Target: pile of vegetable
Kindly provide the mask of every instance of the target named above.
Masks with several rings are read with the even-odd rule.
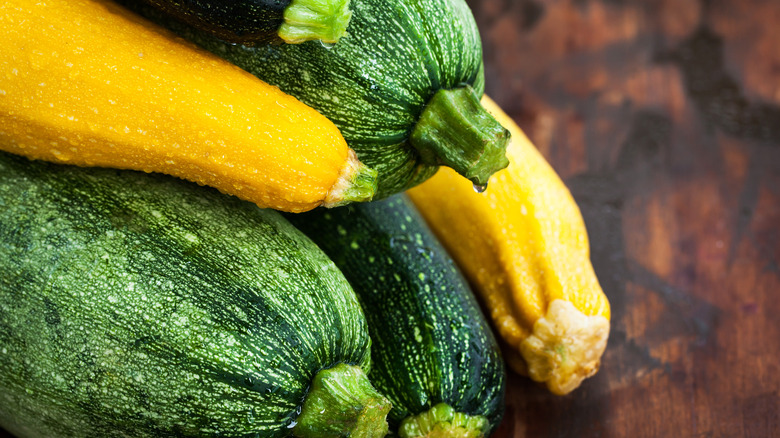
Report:
[[[554,394],[568,394],[597,371],[609,332],[609,305],[590,264],[586,231],[576,204],[559,178],[506,114],[483,94],[484,80],[479,32],[464,0],[6,0],[0,7],[0,206],[0,426],[19,437],[195,437],[487,437],[497,429],[504,411],[505,365],[545,385]]]

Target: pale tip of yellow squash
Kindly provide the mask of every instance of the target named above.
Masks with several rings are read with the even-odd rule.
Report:
[[[553,394],[565,395],[577,388],[583,380],[595,374],[599,370],[601,356],[605,350],[610,329],[610,321],[602,315],[586,316],[569,301],[558,299],[551,302],[545,315],[534,323],[532,334],[521,343],[520,351],[527,365],[529,378],[544,383]]]
[[[377,189],[378,179],[378,175],[377,171],[364,165],[358,158],[354,150],[349,149],[347,158],[336,181],[328,192],[321,206],[330,208],[344,205],[353,202],[367,202],[373,199]]]

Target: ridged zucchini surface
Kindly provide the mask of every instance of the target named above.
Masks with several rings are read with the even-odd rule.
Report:
[[[367,326],[354,292],[332,262],[309,240],[276,213],[196,185],[162,175],[48,164],[0,152],[0,425],[18,436],[129,437],[282,437],[292,433],[313,378],[321,370],[342,363],[368,368],[370,357]]]
[[[385,200],[328,210],[318,210],[286,217],[321,247],[343,272],[355,290],[365,313],[372,339],[373,365],[369,377],[376,388],[390,399],[393,405],[390,415],[391,427],[403,436],[425,436],[426,427],[450,428],[443,436],[487,436],[496,428],[504,411],[505,369],[496,341],[478,304],[463,276],[405,195],[397,195]],[[452,409],[441,409],[441,403]]]
[[[440,90],[468,88],[475,97],[470,111],[460,111],[463,107],[458,100],[456,113],[475,112],[491,118],[478,104],[484,88],[484,78],[480,37],[471,11],[464,0],[351,0],[353,13],[348,32],[334,47],[311,41],[303,44],[256,47],[229,44],[143,8],[133,9],[170,28],[185,38],[230,61],[319,111],[334,123],[362,162],[379,172],[377,199],[402,191],[429,178],[446,159],[438,155],[425,159],[409,141],[427,105]],[[497,151],[487,167],[505,167],[506,160],[503,154],[505,131],[494,120],[490,126],[498,129]],[[466,141],[464,147],[479,150],[495,140],[481,138],[475,141]],[[470,128],[477,122],[459,120],[451,125],[448,120],[446,131]],[[486,158],[494,153],[478,153]],[[449,118],[433,116],[439,121]],[[474,130],[482,132],[482,125]]]

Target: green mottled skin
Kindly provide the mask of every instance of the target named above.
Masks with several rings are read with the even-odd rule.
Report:
[[[432,176],[438,167],[425,165],[407,140],[429,99],[439,90],[454,88],[464,84],[471,84],[480,97],[484,91],[484,81],[480,37],[471,11],[463,0],[352,0],[350,4],[353,13],[347,33],[331,48],[314,41],[301,44],[257,47],[227,44],[174,22],[158,20],[186,38],[245,69],[313,107],[335,123],[363,163],[379,172],[379,189],[374,199],[379,199],[413,186]],[[152,11],[140,11],[154,20]]]
[[[372,337],[372,370],[369,376],[373,385],[394,404],[389,419],[394,429],[407,416],[420,414],[442,402],[467,415],[486,417],[491,431],[497,426],[503,413],[505,371],[498,347],[484,316],[466,282],[451,259],[406,197],[398,195],[385,200],[328,210],[319,210],[286,217],[323,249],[342,271],[353,286],[363,307]]]
[[[361,308],[346,280],[324,254],[279,215],[209,189],[161,175],[48,164],[0,153],[0,425],[19,436],[162,437],[197,436],[244,437],[288,436],[315,372],[342,362],[368,367],[370,342]]]

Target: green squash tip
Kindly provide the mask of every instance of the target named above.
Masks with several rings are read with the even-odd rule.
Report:
[[[484,437],[488,429],[488,422],[486,418],[481,416],[471,416],[456,411],[445,403],[439,403],[427,411],[417,415],[408,417],[401,422],[398,432],[399,438],[479,438]]]
[[[410,137],[410,142],[420,155],[422,161],[429,165],[450,167],[468,179],[477,187],[485,186],[491,175],[509,165],[505,152],[510,139],[510,132],[482,107],[479,97],[471,86],[465,85],[454,89],[442,89],[435,93],[422,112]]]
[[[292,0],[283,13],[283,22],[277,33],[284,42],[290,44],[296,44],[313,40],[318,40],[325,44],[335,44],[345,33],[353,13],[349,8],[350,0]]]
[[[372,200],[377,190],[378,184],[378,172],[359,161],[355,152],[350,149],[346,164],[339,178],[327,195],[322,206],[329,208],[341,206],[354,202],[367,202]]]
[[[335,366],[318,372],[314,378],[293,431],[294,436],[305,438],[337,438],[341,437],[360,438],[382,438],[388,433],[387,415],[392,407],[391,403],[372,386],[363,370],[357,366],[340,363]]]

